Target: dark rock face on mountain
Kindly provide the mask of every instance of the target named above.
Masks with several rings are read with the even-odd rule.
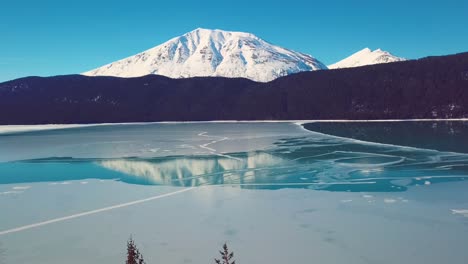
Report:
[[[305,72],[283,77],[267,83],[258,83],[246,79],[207,77],[176,79],[153,75],[135,78],[95,77],[76,75],[49,77],[29,77],[6,82],[0,84],[0,124],[82,123],[109,122],[232,120],[337,119],[398,119],[421,118],[459,118],[468,117],[468,53],[447,56],[431,57],[418,60],[398,62],[345,69]]]

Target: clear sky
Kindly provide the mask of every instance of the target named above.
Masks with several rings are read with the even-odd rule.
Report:
[[[79,73],[140,52],[199,27],[206,28],[250,32],[274,44],[312,55],[326,64],[330,64],[366,47],[373,49],[380,48],[406,58],[416,58],[432,55],[440,55],[468,51],[468,0],[420,0],[364,1],[357,0],[285,1],[264,1],[246,0],[226,1],[220,0],[212,1],[154,0],[150,1],[48,0],[7,0],[2,2],[0,9],[0,81],[32,75],[45,76],[63,74]]]

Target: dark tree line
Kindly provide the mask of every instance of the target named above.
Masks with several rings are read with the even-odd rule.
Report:
[[[151,75],[135,78],[95,77],[72,75],[49,77],[29,77],[0,83],[0,124],[79,123],[169,121],[234,120],[375,119],[444,118],[457,118],[468,117],[468,52],[460,54],[344,69],[304,72],[283,77],[267,83],[258,83],[245,79],[212,77],[180,79],[172,79],[161,76]]]

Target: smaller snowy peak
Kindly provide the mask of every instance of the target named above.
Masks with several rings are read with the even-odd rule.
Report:
[[[395,56],[388,52],[380,49],[377,49],[373,51],[368,48],[364,48],[366,49],[361,50],[342,60],[336,63],[327,66],[329,69],[348,68],[369,65],[377,64],[395,62],[400,61],[404,61],[407,59]]]

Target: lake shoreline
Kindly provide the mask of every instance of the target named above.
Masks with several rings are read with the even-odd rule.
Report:
[[[175,124],[220,123],[293,123],[302,126],[308,123],[361,123],[384,122],[446,122],[459,121],[464,122],[468,121],[468,118],[455,118],[451,119],[395,119],[355,120],[338,119],[334,120],[329,119],[321,120],[223,120],[201,121],[167,121],[145,122],[134,122],[112,123],[107,123],[65,124],[38,124],[30,125],[32,124],[17,125],[19,124],[11,125],[0,125],[0,135],[12,133],[37,131],[46,130],[64,129],[75,128],[101,126],[124,125],[137,125],[160,124]]]

